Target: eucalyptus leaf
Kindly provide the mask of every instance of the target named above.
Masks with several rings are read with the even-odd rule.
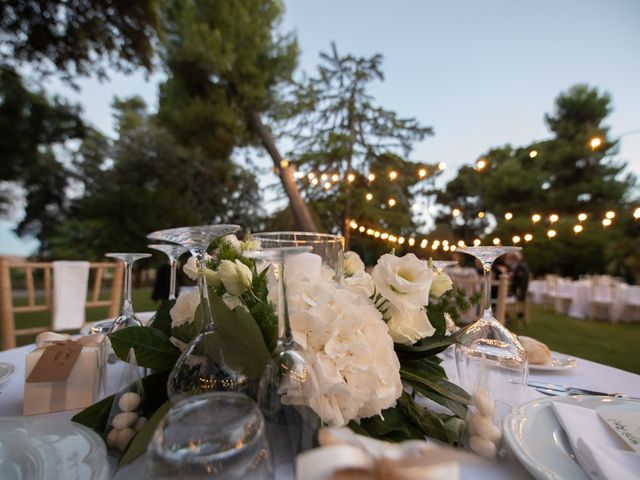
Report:
[[[144,454],[157,426],[164,417],[170,408],[170,404],[167,400],[163,405],[158,408],[145,425],[140,430],[132,440],[123,454],[118,463],[119,466],[127,465],[143,454]]]
[[[130,348],[134,349],[137,361],[140,366],[158,371],[172,368],[180,354],[180,350],[170,342],[169,338],[159,330],[152,328],[134,326],[115,331],[109,335],[113,349],[117,356],[122,360],[126,360]]]

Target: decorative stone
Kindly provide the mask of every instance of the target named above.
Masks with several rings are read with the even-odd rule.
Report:
[[[134,425],[138,419],[138,415],[134,412],[122,412],[118,414],[113,418],[112,424],[115,429],[123,429]]]
[[[118,431],[117,438],[117,447],[122,453],[130,441],[135,435],[137,433],[131,428],[125,428]]]
[[[117,438],[119,430],[118,430],[114,428],[107,434],[106,442],[108,447],[111,448],[116,448],[117,446]]]
[[[472,403],[477,406],[478,410],[484,415],[488,417],[493,417],[495,410],[495,404],[493,399],[489,392],[484,389],[479,389],[477,393],[474,396]]]
[[[147,422],[147,418],[145,417],[139,417],[134,426],[135,431],[138,432]]]
[[[501,437],[501,430],[493,423],[491,418],[477,413],[470,415],[469,422],[469,429],[471,434],[483,437],[495,443],[499,441]]]
[[[497,451],[495,444],[489,440],[485,438],[481,437],[477,435],[472,435],[469,439],[469,446],[472,451],[483,457],[488,459],[492,459],[496,457]]]
[[[137,393],[133,392],[127,392],[122,395],[119,400],[118,405],[120,409],[124,412],[129,412],[135,410],[140,405],[141,399]]]

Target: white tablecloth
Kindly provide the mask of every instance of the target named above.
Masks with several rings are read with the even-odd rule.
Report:
[[[640,396],[640,375],[638,375],[578,358],[578,366],[571,370],[541,374],[531,371],[529,379],[610,392],[624,392],[630,395]],[[499,463],[488,462],[461,450],[459,456],[461,467],[461,478],[472,480],[511,480],[532,478],[527,472],[509,452]],[[11,350],[0,352],[0,361],[14,364],[16,368],[14,375],[0,386],[0,416],[21,416],[24,383],[25,355],[32,345]],[[108,366],[107,389],[110,393],[116,389],[123,363]],[[132,478],[140,478],[139,473],[140,462],[135,462],[132,466],[117,472],[117,479]],[[63,422],[68,421],[78,410],[41,415],[40,417],[54,419]],[[447,370],[452,381],[456,381],[455,368],[450,358],[445,358],[443,364]],[[528,401],[544,396],[532,388],[528,388],[524,400]],[[115,472],[116,459],[110,458],[111,464]]]

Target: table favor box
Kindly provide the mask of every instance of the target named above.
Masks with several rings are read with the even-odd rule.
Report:
[[[108,341],[104,335],[91,335],[72,339],[70,336],[46,332],[39,335],[36,340],[36,348],[26,355],[25,381],[23,415],[30,415],[84,408],[92,404],[97,400],[104,372],[108,347]]]

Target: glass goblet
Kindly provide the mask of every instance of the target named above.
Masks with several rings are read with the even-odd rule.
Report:
[[[322,260],[323,272],[327,275],[332,276],[336,281],[341,282],[343,277],[344,237],[332,234],[288,231],[282,231],[278,232],[267,232],[255,233],[251,235],[251,239],[258,242],[259,248],[263,249],[289,247],[297,247],[306,246],[311,247],[311,252],[319,256]]]
[[[112,324],[108,333],[114,332],[120,329],[132,326],[142,326],[141,322],[137,317],[134,312],[132,304],[132,266],[137,260],[150,257],[152,254],[144,253],[106,253],[105,257],[113,258],[123,262],[124,268],[123,303],[121,313]]]
[[[495,319],[491,306],[491,266],[498,257],[507,253],[520,250],[520,247],[486,246],[460,248],[456,251],[474,256],[482,263],[485,284],[484,293],[484,312],[481,318],[467,327],[458,340],[455,347],[456,364],[461,387],[471,392],[477,390],[477,379],[482,378],[484,383],[481,387],[492,394],[497,403],[503,403],[511,407],[517,405],[526,386],[528,372],[527,355],[517,337]]]
[[[255,480],[267,480],[273,478],[273,467],[266,437],[263,417],[253,400],[242,394],[231,392],[215,392],[193,396],[185,399],[172,407],[156,429],[147,450],[145,472],[145,478],[170,479],[174,478],[236,480],[244,479]]]
[[[220,343],[219,336],[211,308],[205,274],[205,254],[211,242],[215,239],[237,231],[241,228],[236,225],[203,225],[205,226],[183,227],[152,232],[148,235],[148,239],[175,243],[186,247],[196,259],[200,302],[199,309],[201,313],[203,325],[199,334],[195,336],[183,351],[170,374],[167,387],[170,400],[173,404],[186,396],[215,391],[244,391],[248,385],[248,377],[241,372],[235,370],[225,362],[219,347]]]
[[[304,357],[302,350],[292,338],[287,297],[286,267],[288,258],[312,251],[311,245],[299,247],[281,247],[245,252],[245,256],[259,260],[270,262],[276,282],[278,329],[278,339],[271,360],[266,366],[259,383],[257,399],[260,408],[265,418],[268,436],[278,475],[292,474],[296,455],[313,447],[315,433],[320,426],[321,421],[311,410],[300,405],[308,395],[318,391],[318,382],[313,370]]]
[[[176,299],[176,278],[177,262],[180,256],[187,252],[188,248],[180,245],[172,244],[152,244],[147,247],[162,252],[168,257],[170,268],[170,285],[169,289],[168,300],[172,301]]]

